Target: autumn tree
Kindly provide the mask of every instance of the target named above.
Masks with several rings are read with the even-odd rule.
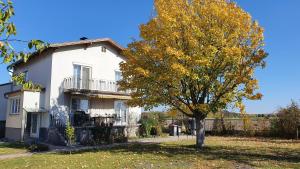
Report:
[[[132,89],[132,99],[128,103],[131,105],[142,106],[149,108],[160,105],[166,105],[177,109],[187,116],[196,118],[197,147],[201,148],[204,144],[204,120],[209,112],[217,112],[218,110],[225,109],[229,104],[234,105],[239,108],[244,112],[244,107],[242,103],[244,99],[256,100],[261,98],[262,94],[255,92],[258,88],[258,82],[254,75],[255,69],[266,66],[264,60],[267,55],[263,48],[264,44],[263,28],[246,12],[234,2],[226,0],[155,0],[155,8],[156,14],[149,22],[140,26],[140,40],[133,41],[124,52],[127,62],[120,65],[123,72],[123,80],[119,83],[122,89]]]
[[[0,59],[2,64],[9,64],[22,59],[25,63],[27,61],[33,52],[40,52],[47,47],[48,44],[44,43],[43,41],[37,40],[27,40],[29,41],[17,39],[15,37],[17,34],[17,30],[15,25],[12,21],[12,18],[15,14],[13,4],[11,0],[6,0],[4,1],[0,0]],[[13,43],[26,43],[28,46],[29,52],[20,51],[16,51],[14,47],[13,48]],[[20,75],[15,75],[13,79],[20,84],[28,86],[34,85],[32,84],[24,81],[23,74],[18,74]]]

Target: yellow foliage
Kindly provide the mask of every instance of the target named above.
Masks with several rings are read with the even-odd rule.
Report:
[[[164,104],[177,109],[186,114],[195,113],[202,114],[201,117],[205,117],[208,112],[213,112],[226,107],[226,105],[232,102],[237,102],[236,106],[244,113],[245,107],[242,103],[243,98],[254,99],[260,99],[263,95],[255,92],[258,88],[258,82],[254,76],[254,72],[258,67],[262,67],[266,64],[264,60],[267,55],[263,48],[264,44],[263,28],[257,22],[253,20],[250,14],[246,12],[235,3],[227,0],[155,0],[156,15],[147,23],[140,26],[140,32],[141,40],[129,44],[123,55],[129,60],[121,65],[124,79],[120,83],[122,88],[133,90],[131,103],[142,106],[155,106],[159,104]]]

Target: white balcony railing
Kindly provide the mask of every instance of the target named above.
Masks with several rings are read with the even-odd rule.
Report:
[[[117,82],[115,81],[106,80],[90,79],[81,79],[73,77],[69,77],[64,79],[63,86],[65,90],[85,90],[96,91],[105,92],[122,93],[129,94],[129,91],[120,91],[118,88]]]

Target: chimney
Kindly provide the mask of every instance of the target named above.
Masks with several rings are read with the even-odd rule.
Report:
[[[81,37],[80,40],[83,40],[81,41],[86,40],[89,38],[85,37]]]

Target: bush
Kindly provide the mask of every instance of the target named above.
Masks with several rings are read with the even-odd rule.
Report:
[[[299,106],[296,102],[292,101],[292,103],[288,106],[285,108],[280,108],[277,114],[276,113],[276,117],[273,118],[271,123],[272,129],[271,127],[272,133],[272,135],[275,136],[287,138],[296,138],[297,127],[298,128],[300,124],[300,110]]]
[[[75,139],[75,130],[71,125],[69,121],[67,123],[66,130],[66,134],[67,140],[69,145],[72,145],[74,143]]]
[[[141,125],[139,131],[140,129],[140,136],[141,136],[145,137],[150,136],[151,132],[151,130],[153,127],[158,125],[158,121],[154,118],[150,118],[146,117],[148,118],[142,118],[140,121]]]
[[[160,136],[163,135],[163,131],[165,131],[164,124],[166,120],[166,115],[162,113],[144,113],[140,121],[139,135],[143,137],[148,137],[151,135],[153,135],[153,133],[151,133],[151,130],[154,131],[156,132],[154,132],[156,136]]]
[[[39,143],[35,143],[37,144],[33,144],[28,147],[28,150],[31,152],[39,152],[48,151],[49,150],[49,146],[45,144]]]

